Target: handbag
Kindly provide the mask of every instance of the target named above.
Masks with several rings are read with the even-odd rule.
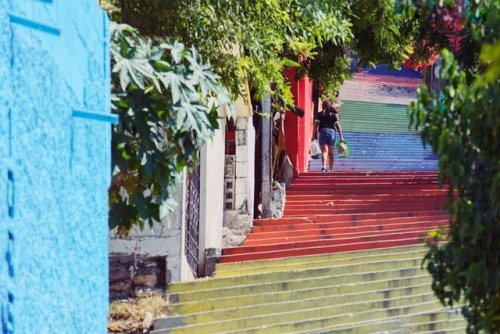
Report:
[[[341,158],[350,156],[350,149],[348,141],[344,139],[343,141],[337,141],[336,146],[337,146],[338,156],[339,157]]]
[[[310,144],[310,154],[311,156],[315,156],[319,154],[321,154],[321,149],[319,144],[317,140],[315,139],[316,140],[312,140]]]

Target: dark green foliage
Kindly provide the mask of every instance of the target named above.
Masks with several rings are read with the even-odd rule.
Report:
[[[172,193],[184,167],[197,165],[197,152],[218,127],[218,106],[226,104],[231,111],[230,94],[220,85],[218,76],[212,72],[210,66],[203,63],[196,49],[186,50],[181,43],[158,40],[154,41],[141,37],[137,31],[129,26],[112,24],[111,29],[111,44],[113,71],[112,95],[114,110],[119,116],[119,124],[113,127],[112,143],[113,179],[110,188],[110,229],[119,226],[125,235],[134,224],[141,226],[146,222],[150,224],[159,220],[174,207],[175,203],[172,198]]]
[[[239,94],[243,83],[248,80],[257,100],[269,92],[292,106],[293,102],[288,83],[283,73],[284,68],[299,65],[296,61],[300,55],[308,56],[315,47],[329,41],[340,43],[349,39],[350,33],[348,19],[342,15],[346,6],[344,2],[333,3],[322,1],[299,0],[265,1],[231,1],[211,0],[203,1],[118,0],[113,1],[121,10],[115,15],[116,19],[136,26],[144,33],[150,36],[169,36],[188,45],[195,45],[200,52],[211,63],[225,85],[235,96]]]
[[[449,185],[448,208],[450,215],[449,242],[443,244],[429,243],[429,251],[424,260],[433,279],[433,290],[444,305],[464,304],[463,313],[468,322],[468,333],[500,333],[500,69],[498,55],[500,50],[499,33],[500,5],[498,1],[485,1],[468,8],[467,26],[480,50],[475,57],[473,54],[466,66],[467,74],[450,51],[441,51],[442,63],[439,73],[440,94],[434,96],[425,85],[420,88],[417,101],[410,107],[412,124],[421,129],[423,142],[431,146],[434,152],[439,153],[440,183]],[[434,9],[423,6],[423,12]]]
[[[405,16],[395,12],[394,0],[367,0],[365,1],[353,1],[351,9],[353,13],[352,22],[352,27],[355,38],[352,47],[361,59],[360,66],[374,66],[382,64],[386,64],[394,68],[399,69],[404,60],[406,55],[411,51],[410,47],[412,39],[412,36],[400,33],[408,31],[403,29]]]
[[[395,68],[399,68],[410,48],[413,40],[408,29],[404,29],[404,15],[395,12],[394,1],[388,0],[339,1],[335,0],[224,1],[220,0],[189,1],[171,0],[110,0],[121,9],[113,15],[116,20],[136,26],[146,35],[171,37],[188,45],[194,45],[213,66],[224,84],[234,96],[238,94],[242,83],[247,79],[257,99],[269,92],[289,104],[293,103],[288,83],[283,74],[284,68],[299,66],[298,76],[305,74],[322,85],[326,92],[333,93],[350,74],[347,49],[355,51],[363,65],[388,64]],[[270,82],[275,88],[270,92]]]
[[[470,28],[465,28],[461,33],[462,38],[460,44],[460,48],[457,57],[458,60],[463,67],[463,69],[467,75],[468,82],[471,84],[475,76],[483,72],[484,72],[484,68],[481,64],[479,58],[480,48],[480,44],[475,40],[473,38],[470,31]]]

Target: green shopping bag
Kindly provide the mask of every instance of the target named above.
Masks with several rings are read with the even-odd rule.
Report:
[[[338,157],[342,158],[345,157],[349,157],[350,155],[350,149],[348,141],[344,139],[343,141],[337,141],[336,144],[337,149],[338,153]]]

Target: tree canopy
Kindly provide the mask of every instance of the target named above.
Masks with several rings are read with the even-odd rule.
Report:
[[[424,85],[419,91],[417,101],[410,106],[412,125],[422,131],[422,138],[439,156],[440,181],[449,185],[448,208],[451,216],[449,230],[446,235],[448,242],[440,243],[431,242],[425,261],[428,270],[433,278],[433,290],[444,305],[464,304],[463,313],[468,322],[467,333],[500,333],[500,108],[500,39],[500,1],[470,1],[466,10],[457,17],[463,22],[466,35],[461,46],[469,51],[469,55],[459,51],[459,61],[450,50],[443,50],[440,54],[442,59],[439,71],[439,92],[434,92]],[[441,7],[431,2],[424,1],[414,8],[418,14],[436,18],[443,13],[454,11],[455,3],[449,0]]]
[[[308,75],[322,85],[327,92],[333,93],[350,74],[348,54],[354,51],[364,65],[389,64],[398,69],[407,55],[413,42],[412,30],[404,28],[407,24],[402,13],[397,13],[393,0],[375,0],[353,1],[325,0],[232,1],[214,0],[183,1],[179,0],[108,0],[119,9],[111,16],[115,21],[127,23],[138,28],[144,35],[170,37],[189,45],[194,45],[213,67],[234,96],[238,94],[242,82],[248,80],[258,98],[269,92],[289,104],[293,102],[288,83],[283,72],[286,67],[299,67],[298,75]],[[271,92],[270,83],[274,86]]]

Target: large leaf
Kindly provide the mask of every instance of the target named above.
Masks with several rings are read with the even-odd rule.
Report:
[[[113,127],[113,179],[110,189],[110,228],[121,226],[120,232],[129,231],[134,224],[142,228],[145,223],[150,225],[166,216],[165,210],[172,210],[175,206],[170,193],[180,179],[179,174],[187,166],[189,161],[197,161],[197,152],[218,127],[217,116],[217,108],[226,102],[230,113],[234,112],[228,91],[224,88],[210,66],[204,63],[196,49],[186,50],[182,43],[165,41],[160,40],[156,42],[141,36],[136,30],[124,25],[118,25],[111,23],[112,39],[111,43],[113,66],[113,87],[112,98],[114,110],[119,116],[119,123]]]

